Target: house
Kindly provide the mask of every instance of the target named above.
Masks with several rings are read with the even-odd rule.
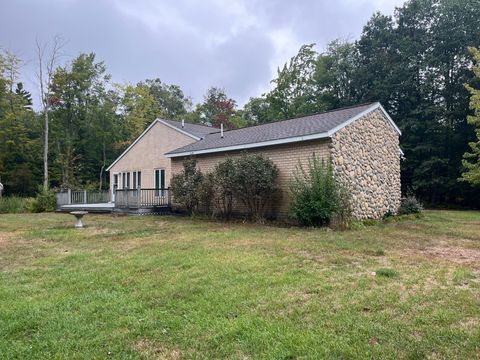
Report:
[[[188,124],[163,120],[157,120],[110,166],[112,190],[115,188],[140,186],[158,188],[168,187],[171,176],[182,171],[183,160],[187,157],[194,156],[201,171],[205,173],[213,170],[216,164],[228,157],[238,156],[244,151],[265,155],[275,163],[279,170],[278,184],[283,196],[274,204],[272,209],[277,216],[287,216],[290,201],[288,187],[298,164],[306,164],[313,155],[332,161],[336,175],[342,181],[348,185],[352,194],[354,216],[358,218],[379,218],[387,212],[396,212],[400,203],[400,166],[401,150],[399,146],[400,131],[380,103],[369,103],[335,110],[308,116],[239,129],[226,131],[204,126]]]
[[[164,189],[169,187],[172,172],[171,167],[171,160],[164,155],[166,153],[183,146],[199,141],[209,133],[218,131],[218,128],[169,120],[155,119],[147,128],[107,169],[110,173],[110,189],[112,198],[115,202],[116,189],[159,189],[153,196],[159,197],[162,193],[160,189]]]

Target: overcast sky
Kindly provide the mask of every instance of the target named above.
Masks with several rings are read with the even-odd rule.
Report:
[[[35,37],[45,42],[57,34],[62,35],[68,42],[65,48],[66,59],[74,57],[81,52],[96,52],[98,60],[104,60],[115,82],[136,82],[149,78],[159,78],[164,82],[178,84],[196,102],[201,101],[207,88],[211,86],[224,87],[229,95],[242,104],[252,96],[257,96],[269,89],[271,79],[275,77],[277,67],[283,65],[304,43],[317,43],[317,51],[322,51],[327,43],[336,38],[355,40],[360,34],[363,26],[375,11],[392,14],[396,5],[400,6],[405,0],[224,0],[183,1],[179,0],[0,0],[0,46],[11,50],[25,60],[26,64],[22,70],[27,89],[36,94],[35,83]]]

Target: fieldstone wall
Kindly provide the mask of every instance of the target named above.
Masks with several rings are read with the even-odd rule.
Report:
[[[333,164],[337,177],[350,188],[352,195],[354,216],[359,219],[372,218],[380,218],[388,211],[396,213],[400,204],[401,191],[400,184],[400,158],[399,135],[391,125],[388,120],[380,110],[376,110],[342,129],[332,136],[331,151]]]

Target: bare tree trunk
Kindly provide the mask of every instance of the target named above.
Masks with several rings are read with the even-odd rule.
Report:
[[[100,170],[99,187],[99,191],[103,190],[102,189],[103,181],[103,176],[104,170],[106,163],[106,151],[105,140],[102,145],[102,147],[103,163]]]
[[[43,160],[44,166],[43,173],[43,189],[48,191],[49,185],[48,160],[49,150],[49,115],[51,100],[52,83],[58,60],[61,54],[60,52],[65,43],[61,37],[57,35],[53,39],[53,43],[48,54],[46,54],[48,43],[41,45],[37,38],[36,43],[36,48],[38,64],[38,70],[37,77],[39,82],[41,102],[42,104],[44,115],[44,145]]]
[[[43,185],[44,190],[47,191],[49,186],[48,168],[48,164],[49,142],[49,123],[48,110],[44,110],[44,147],[43,162],[44,166]]]

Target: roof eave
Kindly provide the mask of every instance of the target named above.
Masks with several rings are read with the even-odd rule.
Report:
[[[317,139],[328,138],[343,128],[366,115],[375,110],[380,109],[395,130],[401,136],[401,132],[381,104],[377,102],[363,111],[337,126],[329,130],[330,131],[310,135],[293,137],[275,140],[259,142],[247,144],[228,146],[199,150],[195,150],[176,153],[169,152],[164,155],[168,158],[171,158],[196,155],[220,152],[232,151],[253,148],[284,144]]]
[[[198,141],[199,140],[201,140],[201,137],[199,137],[190,133],[183,129],[179,129],[178,127],[172,125],[161,119],[157,118],[156,120],[161,123],[177,131],[194,139]]]
[[[325,132],[321,133],[313,134],[311,135],[299,136],[281,139],[266,141],[237,145],[221,147],[199,150],[188,151],[176,153],[166,153],[165,156],[169,158],[179,157],[211,153],[231,151],[262,147],[268,146],[285,144],[290,143],[311,140],[318,139],[322,139],[330,137],[329,132]]]

